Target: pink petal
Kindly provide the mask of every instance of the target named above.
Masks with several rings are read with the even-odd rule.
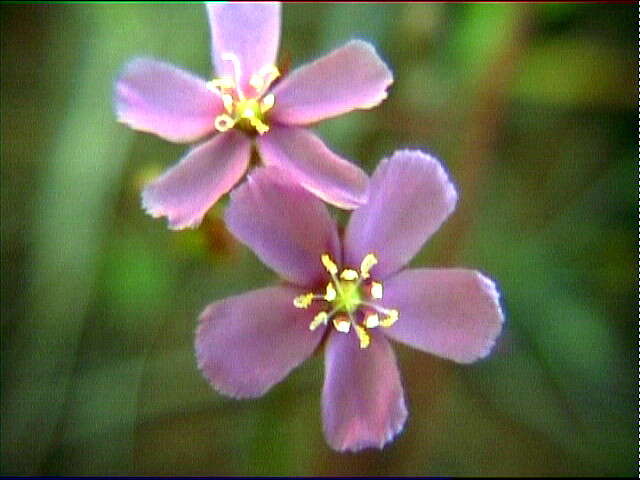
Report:
[[[204,375],[220,393],[239,398],[260,396],[285,377],[314,352],[322,337],[324,328],[310,331],[308,327],[314,312],[294,308],[293,299],[302,292],[298,289],[287,287],[273,287],[253,291],[224,299],[209,305],[201,315],[195,342],[198,365]]]
[[[210,2],[206,4],[211,31],[212,43],[212,56],[217,76],[235,78],[233,63],[223,60],[222,55],[229,53],[236,55],[240,63],[241,71],[241,87],[246,92],[252,74],[256,73],[263,67],[270,65],[275,65],[280,36],[280,13],[281,9],[279,3],[223,2]]]
[[[207,89],[205,81],[185,71],[163,62],[146,58],[139,58],[132,61],[127,65],[117,81],[114,101],[118,120],[137,130],[153,133],[172,142],[188,142],[193,141],[213,131],[215,117],[223,112],[224,108],[218,96]]]
[[[367,109],[376,106],[388,96],[386,90],[393,81],[392,73],[369,43],[358,40],[354,40],[313,62],[297,69],[283,79],[273,90],[276,102],[270,114],[276,122],[289,125],[303,125],[312,123],[357,109]]]
[[[323,200],[340,208],[349,209],[356,208],[363,204],[367,201],[368,176],[361,169],[330,151],[318,137],[308,130],[296,127],[272,126],[268,133],[257,138],[257,142],[261,156],[265,164],[278,166],[285,170],[305,188]]]
[[[197,227],[209,208],[224,194],[228,192],[241,178],[247,167],[250,157],[251,141],[240,132],[232,130],[218,135],[190,151],[179,163],[168,170],[161,176],[146,187],[142,195],[143,207],[154,217],[167,216],[170,229],[179,229]]]
[[[327,341],[325,357],[325,380],[322,395],[322,405],[324,430],[327,441],[334,450],[342,451],[346,450],[355,451],[370,447],[381,448],[395,437],[403,428],[407,414],[400,377],[392,349],[384,336],[375,330],[370,330],[371,342],[368,348],[362,350],[353,330],[348,335],[332,330]]]
[[[234,235],[247,245],[259,256],[261,260],[289,281],[299,285],[315,286],[329,278],[320,261],[322,253],[329,253],[338,263],[341,258],[337,226],[322,202],[297,185],[293,183],[286,173],[275,167],[255,169],[249,176],[246,182],[231,193],[231,200],[226,213],[227,226]]]
[[[405,150],[395,152],[392,157],[381,162],[372,176],[370,183],[370,202],[353,213],[345,232],[344,250],[346,264],[357,266],[367,253],[373,253],[378,256],[379,263],[373,267],[372,274],[374,278],[383,279],[406,264],[420,249],[426,240],[435,232],[454,209],[457,198],[456,192],[441,164],[433,157],[419,151]]]
[[[385,281],[383,304],[389,308],[396,308],[399,312],[399,318],[396,323],[384,331],[390,338],[424,351],[462,363],[470,363],[489,354],[502,327],[503,315],[499,302],[499,295],[493,282],[477,271],[461,269],[408,269]]]

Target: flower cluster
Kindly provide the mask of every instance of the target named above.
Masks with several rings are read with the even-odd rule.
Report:
[[[253,141],[262,161],[231,194],[225,218],[228,229],[282,278],[284,283],[211,303],[201,315],[196,335],[197,365],[218,392],[239,398],[260,396],[321,347],[325,353],[325,380],[321,396],[325,439],[338,451],[384,446],[403,428],[407,415],[403,390],[390,339],[463,364],[487,356],[501,330],[503,317],[495,284],[478,271],[463,269],[404,268],[455,208],[457,192],[437,159],[418,150],[401,150],[381,161],[369,180],[362,170],[331,152],[306,126],[355,109],[370,108],[384,100],[393,75],[368,43],[356,40],[282,78],[275,64],[280,32],[280,6],[274,3],[207,4],[216,77],[209,82],[157,60],[136,59],[127,66],[117,82],[115,103],[119,119],[136,129],[151,132],[174,142],[192,141],[214,133],[143,191],[143,205],[153,216],[166,216],[172,229],[196,226],[213,203],[235,186],[248,167]],[[355,209],[342,235],[322,200],[342,208]]]

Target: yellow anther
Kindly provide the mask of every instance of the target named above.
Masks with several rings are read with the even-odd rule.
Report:
[[[226,77],[216,78],[206,83],[207,88],[212,91],[220,93],[220,91],[234,89],[235,87],[235,83],[233,79]]]
[[[257,92],[261,92],[264,87],[264,79],[261,75],[257,74],[253,74],[250,79],[249,83]]]
[[[254,116],[252,117],[244,117],[249,119],[249,121],[259,134],[261,135],[269,131],[269,126],[264,123],[258,118]]]
[[[370,253],[363,258],[360,268],[361,275],[363,279],[369,278],[371,268],[378,263],[377,257],[374,254]]]
[[[372,282],[371,285],[371,297],[375,299],[382,299],[383,297],[383,287],[381,283],[377,282]]]
[[[350,331],[350,327],[351,325],[350,321],[343,318],[334,318],[333,320],[333,324],[336,330],[342,333],[347,333]]]
[[[299,296],[294,298],[293,303],[296,308],[305,309],[309,307],[312,302],[314,297],[314,293],[310,292]]]
[[[357,280],[359,275],[358,274],[355,270],[350,269],[346,269],[341,272],[340,277],[340,278],[344,280],[351,281]]]
[[[327,312],[322,311],[315,315],[313,320],[312,321],[309,325],[309,330],[313,331],[316,329],[322,324],[326,325],[328,321],[328,316]]]
[[[258,71],[258,75],[262,77],[267,77],[269,78],[271,82],[280,76],[280,73],[278,69],[275,65],[269,64],[264,66]]]
[[[370,337],[363,326],[355,325],[355,329],[360,342],[360,349],[364,349],[368,347],[370,343]]]
[[[375,328],[379,326],[380,324],[379,315],[376,313],[372,313],[367,316],[365,320],[365,324],[366,328]]]
[[[324,296],[324,299],[329,302],[331,302],[335,300],[337,296],[336,290],[331,282],[329,282],[326,287],[326,292]]]
[[[398,320],[399,314],[398,310],[392,309],[393,310],[389,310],[386,312],[387,316],[384,319],[380,321],[380,325],[383,327],[387,328],[391,326]]]
[[[235,122],[229,115],[225,114],[220,114],[222,115],[217,116],[214,123],[215,128],[220,132],[224,132],[230,129],[234,126]]]
[[[261,110],[263,114],[265,113],[273,107],[275,103],[275,96],[272,94],[268,94],[261,100],[260,105]]]
[[[258,94],[264,93],[269,87],[274,80],[280,76],[279,70],[273,65],[265,65],[256,73],[252,76],[249,83],[255,89]]]
[[[332,261],[330,256],[328,255],[330,254],[322,254],[321,257],[321,261],[327,271],[332,275],[336,275],[338,270],[337,265]]]
[[[242,113],[242,117],[245,118],[251,119],[251,118],[255,117],[255,111],[250,107],[248,107],[244,109]]]

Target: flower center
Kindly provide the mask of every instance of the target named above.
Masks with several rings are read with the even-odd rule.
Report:
[[[362,300],[359,286],[357,283],[350,281],[339,281],[339,288],[336,290],[341,292],[336,295],[336,299],[334,302],[335,307],[340,310],[350,313],[355,312],[359,306]]]
[[[229,77],[216,78],[207,83],[207,87],[222,99],[226,112],[215,117],[214,124],[216,130],[223,132],[235,127],[250,133],[256,132],[261,135],[268,131],[269,127],[266,121],[266,114],[274,105],[275,99],[273,94],[264,95],[274,80],[280,76],[278,69],[273,65],[268,65],[262,68],[252,76],[249,83],[253,90],[253,96],[247,97],[240,86],[241,70],[238,57],[232,53],[224,53],[221,59],[232,62],[234,74],[233,78]]]
[[[331,278],[326,286],[324,295],[310,292],[294,298],[293,303],[296,308],[305,309],[309,307],[314,300],[325,301],[328,305],[327,310],[320,311],[309,324],[309,329],[313,331],[322,324],[327,325],[330,319],[336,330],[342,333],[348,333],[353,326],[360,343],[360,348],[367,348],[370,343],[370,336],[367,332],[368,329],[380,327],[388,328],[398,320],[399,314],[398,310],[385,308],[378,304],[383,295],[383,288],[382,283],[370,279],[370,270],[378,261],[374,254],[369,253],[362,260],[359,271],[347,268],[342,270],[339,275],[337,266],[328,254],[321,255],[321,261]]]

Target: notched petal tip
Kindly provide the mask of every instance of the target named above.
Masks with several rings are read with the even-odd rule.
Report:
[[[441,161],[433,155],[417,149],[403,149],[394,151],[391,157],[385,159],[380,164],[392,162],[404,162],[407,170],[422,171],[428,176],[437,180],[435,183],[439,185],[443,192],[444,200],[446,207],[443,222],[455,209],[458,199],[458,192],[450,176]]]
[[[154,198],[155,194],[153,188],[153,183],[151,183],[141,192],[141,205],[145,212],[153,218],[159,218],[166,217],[167,221],[167,227],[169,230],[178,231],[197,228],[201,223],[206,213],[205,211],[201,216],[187,220],[182,218],[182,216],[175,214],[165,208]]]
[[[353,333],[346,334],[335,331],[331,332],[326,342],[325,355],[325,379],[322,395],[323,432],[328,443],[334,450],[355,452],[368,448],[382,448],[396,437],[402,430],[408,416],[402,384],[394,353],[384,334],[375,329],[369,331],[371,342],[366,349],[361,349]]]
[[[468,359],[458,360],[458,363],[469,364],[486,358],[492,351],[502,330],[505,319],[504,313],[500,303],[500,294],[494,281],[478,271],[474,271],[475,277],[480,289],[488,298],[493,307],[496,321],[486,333],[484,344],[484,348],[480,349],[475,356]]]
[[[444,187],[446,199],[451,203],[451,211],[453,211],[458,198],[457,190],[449,174],[441,161],[437,157],[430,153],[415,149],[401,149],[394,152],[391,157],[383,160],[385,162],[392,161],[403,161],[410,162],[412,167],[421,168],[427,170],[432,170],[432,174],[437,177],[439,183]]]
[[[396,150],[391,156],[381,161],[370,179],[370,200],[352,215],[345,231],[345,255],[348,263],[358,262],[369,252],[381,253],[380,261],[376,268],[377,275],[382,279],[397,271],[409,262],[420,249],[427,239],[437,231],[453,211],[457,201],[457,194],[454,186],[441,163],[433,156],[418,150]]]
[[[234,130],[216,136],[191,150],[176,164],[168,169],[160,176],[145,187],[142,194],[142,206],[153,217],[167,216],[169,229],[176,230],[197,227],[211,207],[239,181],[246,170],[250,157],[251,142],[241,133]]]
[[[332,443],[330,437],[326,431],[324,433],[331,448],[339,452],[357,453],[369,449],[373,449],[382,450],[396,439],[403,430],[408,418],[408,412],[403,395],[399,400],[397,407],[398,414],[398,418],[389,424],[386,436],[382,438],[378,441],[373,439],[362,439],[346,437],[339,442]]]
[[[488,355],[491,351],[502,329],[504,318],[500,305],[498,293],[493,282],[475,270],[459,268],[447,269],[421,268],[404,270],[385,281],[385,300],[400,311],[400,320],[384,332],[389,338],[425,352],[463,364],[472,363]]]
[[[377,106],[388,98],[388,91],[394,81],[393,73],[387,64],[382,58],[374,46],[374,45],[366,41],[358,39],[355,39],[348,42],[346,45],[361,49],[363,55],[371,57],[372,61],[380,71],[380,74],[383,79],[382,83],[380,86],[381,89],[377,98],[373,98],[370,102],[359,106],[358,109],[371,109]]]
[[[353,40],[312,62],[299,67],[285,77],[272,91],[275,97],[275,104],[271,112],[272,119],[283,125],[311,125],[321,120],[344,114],[354,110],[374,108],[387,97],[387,90],[394,80],[390,70],[371,45],[361,40]]]

